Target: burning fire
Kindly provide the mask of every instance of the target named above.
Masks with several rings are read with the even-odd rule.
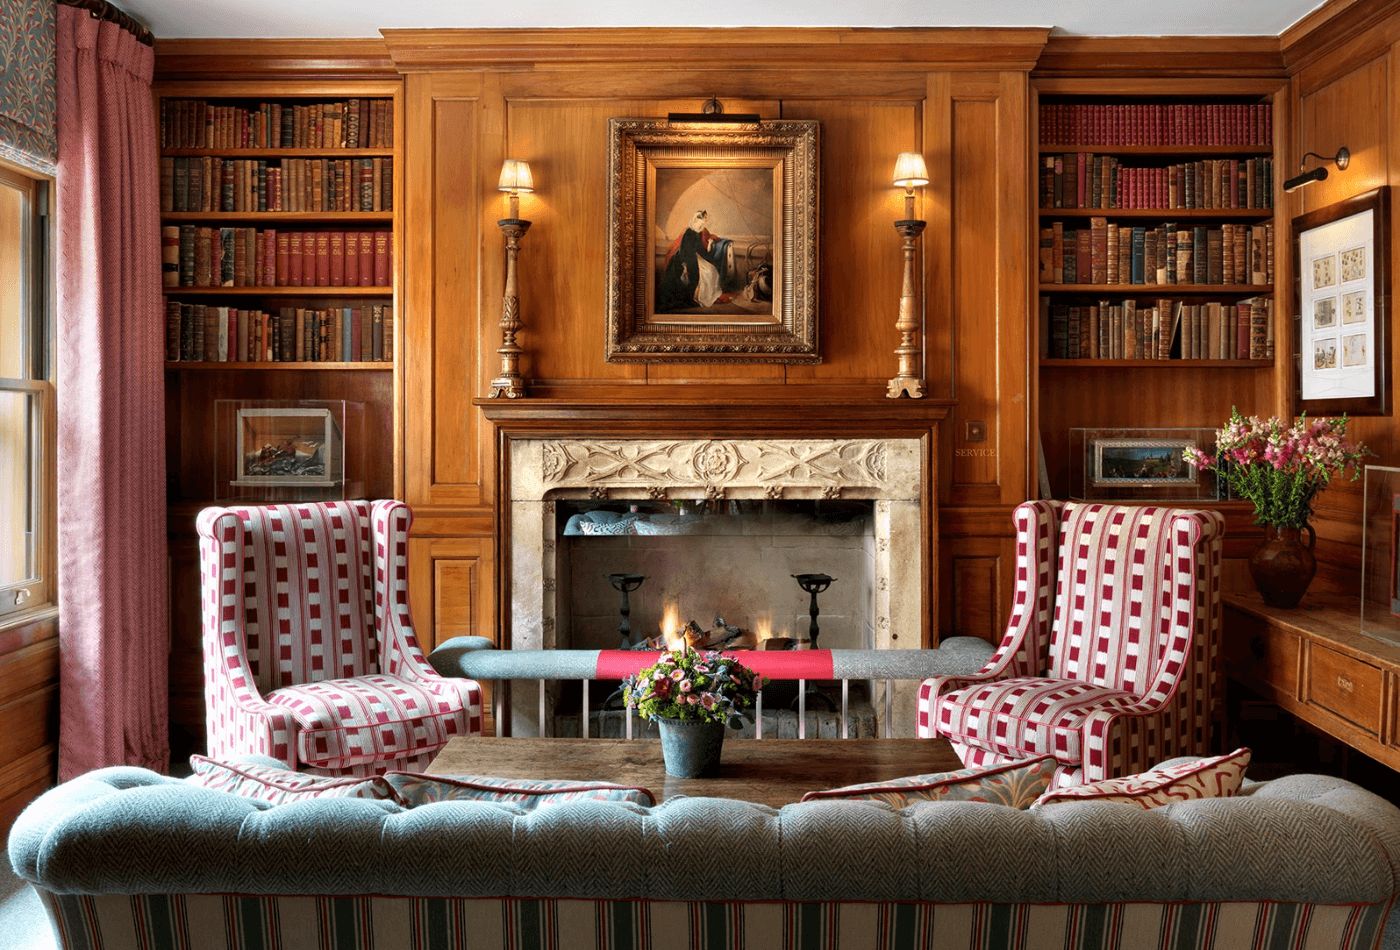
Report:
[[[754,631],[757,642],[761,644],[765,640],[772,636],[772,626],[771,617],[766,614],[756,616]]]
[[[664,602],[662,618],[660,624],[660,632],[667,649],[672,650],[684,648],[685,640],[682,630],[678,598],[668,597]]]

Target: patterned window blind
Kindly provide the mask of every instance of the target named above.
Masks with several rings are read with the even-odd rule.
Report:
[[[45,175],[54,173],[57,155],[55,123],[56,99],[55,51],[56,45],[56,0],[0,0],[0,19],[7,27],[0,31],[0,158]]]

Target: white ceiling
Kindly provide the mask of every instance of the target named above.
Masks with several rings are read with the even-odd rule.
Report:
[[[1096,35],[1277,35],[1319,4],[1322,0],[686,0],[390,0],[156,0],[119,0],[119,5],[148,24],[157,37],[373,37],[383,28],[492,28],[670,26],[715,27],[768,26],[938,27],[955,26],[1052,26],[1068,33]]]

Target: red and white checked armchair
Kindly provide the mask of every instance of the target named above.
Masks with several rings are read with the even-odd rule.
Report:
[[[1016,508],[1017,562],[1015,597],[1008,628],[998,650],[977,675],[928,679],[920,689],[918,735],[947,737],[966,766],[988,764],[1051,753],[1058,761],[1057,786],[1136,773],[1169,756],[1208,753],[1219,701],[1220,573],[1223,518],[1213,511],[1034,501]]]
[[[481,689],[475,681],[442,677],[426,662],[413,633],[407,595],[407,542],[411,515],[407,506],[392,499],[204,509],[199,516],[208,752],[213,757],[256,752],[282,760],[290,767],[320,774],[363,774],[424,767],[451,736],[481,733]]]

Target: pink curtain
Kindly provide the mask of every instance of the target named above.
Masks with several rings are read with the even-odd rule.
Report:
[[[126,32],[77,8],[59,5],[57,34],[58,146],[56,221],[59,601],[60,607],[60,777],[65,779],[92,768],[127,763],[164,771],[168,764],[168,653],[162,307],[160,270],[157,143],[151,87],[153,51]]]

